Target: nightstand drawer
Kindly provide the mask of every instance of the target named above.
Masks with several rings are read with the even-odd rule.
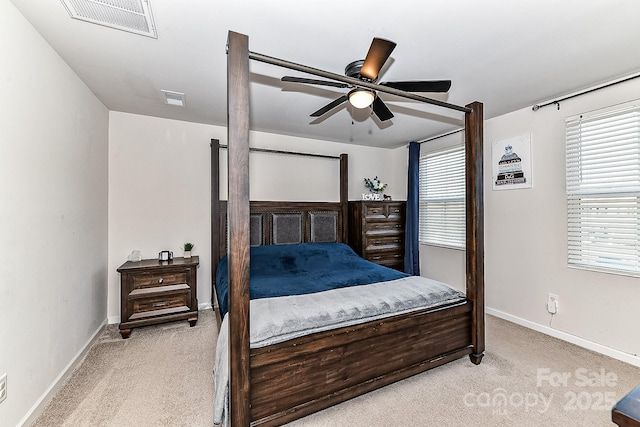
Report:
[[[170,272],[146,274],[136,274],[132,275],[133,289],[136,289],[152,287],[165,286],[188,283],[187,274],[187,270],[182,272]]]
[[[129,295],[128,304],[128,311],[132,315],[126,320],[130,320],[162,314],[189,311],[189,305],[191,297],[190,287],[185,284],[181,285],[175,285],[156,288],[149,288],[134,291]]]

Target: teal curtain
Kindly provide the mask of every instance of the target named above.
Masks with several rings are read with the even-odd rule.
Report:
[[[413,275],[420,275],[419,243],[418,239],[419,225],[419,168],[420,146],[417,142],[413,141],[409,145],[408,178],[406,213],[405,236],[405,247],[404,268],[406,273]]]

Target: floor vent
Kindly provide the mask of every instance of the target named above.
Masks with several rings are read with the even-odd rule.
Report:
[[[62,0],[72,18],[150,37],[157,38],[157,34],[152,17],[149,0]]]

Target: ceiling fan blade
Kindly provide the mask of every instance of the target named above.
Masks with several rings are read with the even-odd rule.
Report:
[[[377,96],[376,96],[374,100],[372,105],[373,111],[378,117],[381,121],[385,121],[390,119],[394,117],[394,116],[383,101]]]
[[[309,116],[313,117],[317,117],[321,116],[327,112],[348,100],[347,95],[342,95],[342,96],[333,101],[322,108],[316,111]]]
[[[368,52],[360,71],[360,75],[371,80],[375,80],[378,76],[380,70],[389,57],[396,46],[396,43],[391,41],[379,38],[374,38]]]
[[[281,81],[288,82],[303,83],[308,84],[312,84],[336,87],[341,88],[345,88],[349,86],[344,83],[329,81],[312,79],[295,77],[291,76],[285,76],[281,78]]]
[[[410,81],[388,82],[379,83],[381,85],[390,87],[408,92],[448,92],[451,86],[451,80],[435,80],[433,81]]]

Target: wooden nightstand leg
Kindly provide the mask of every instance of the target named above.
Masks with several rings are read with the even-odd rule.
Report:
[[[131,333],[131,329],[122,329],[121,328],[120,333],[123,339],[128,339]]]
[[[188,320],[190,325],[190,327],[192,327],[196,325],[197,319],[197,318],[195,319],[190,319]]]

